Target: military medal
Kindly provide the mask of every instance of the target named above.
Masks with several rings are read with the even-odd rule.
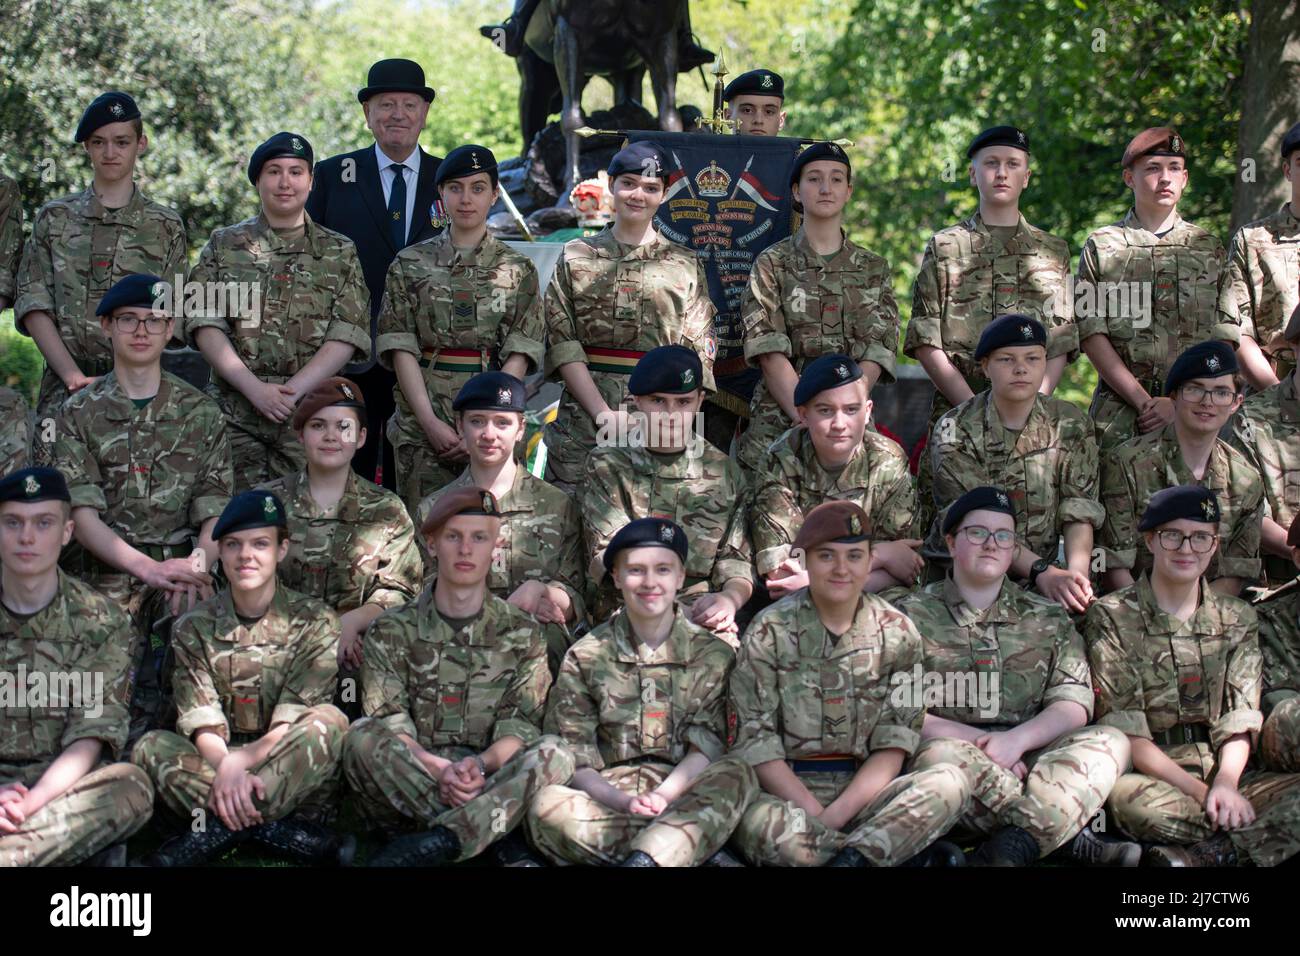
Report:
[[[435,199],[432,204],[430,210],[430,223],[435,228],[444,228],[450,224],[450,217],[446,214],[444,205],[440,199]]]

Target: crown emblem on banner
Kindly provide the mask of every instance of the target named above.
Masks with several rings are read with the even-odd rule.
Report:
[[[709,166],[702,169],[695,177],[695,182],[700,196],[715,198],[726,196],[731,180],[730,175],[717,164],[716,160],[711,160]]]

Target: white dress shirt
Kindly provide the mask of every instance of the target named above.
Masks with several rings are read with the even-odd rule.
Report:
[[[406,217],[407,237],[409,237],[413,220],[420,163],[420,150],[418,144],[408,157],[401,161],[406,167],[403,173],[406,186]],[[388,157],[376,143],[375,148],[384,203],[387,208],[391,194],[393,182],[397,173],[392,167],[398,162]]]

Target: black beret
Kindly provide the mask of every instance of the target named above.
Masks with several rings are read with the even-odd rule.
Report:
[[[141,114],[133,98],[126,93],[110,91],[95,98],[83,113],[74,134],[74,143],[80,143],[91,136],[97,129],[112,123],[128,121],[141,118]]]
[[[737,96],[749,94],[784,98],[784,84],[781,75],[769,70],[752,70],[737,76],[724,88],[723,95],[724,102],[729,102]]]
[[[666,518],[649,517],[636,519],[625,525],[615,534],[606,548],[602,560],[607,572],[612,571],[616,555],[623,550],[645,546],[659,546],[673,551],[685,565],[688,552],[688,542],[684,530],[671,520]]]
[[[127,307],[143,307],[152,309],[156,301],[167,290],[157,288],[160,284],[165,285],[160,277],[152,274],[131,274],[117,281],[102,297],[96,309],[96,316],[109,316],[116,308]]]
[[[420,528],[421,534],[427,536],[441,527],[451,518],[461,515],[487,516],[500,519],[502,515],[496,498],[490,491],[478,487],[468,486],[447,491],[439,495],[433,503]]]
[[[811,144],[798,155],[793,164],[790,176],[790,184],[794,185],[799,181],[803,168],[813,161],[824,160],[839,162],[844,165],[847,173],[851,174],[851,164],[845,151],[836,143],[823,141]]]
[[[979,486],[965,493],[949,506],[944,515],[941,532],[946,535],[958,527],[965,516],[973,510],[982,510],[1003,513],[1015,518],[1014,506],[1006,492],[999,488],[988,486]]]
[[[1047,346],[1047,335],[1045,327],[1036,319],[1020,313],[998,315],[981,333],[974,355],[975,360],[979,360],[997,349],[1010,346],[1028,346],[1032,345]]]
[[[821,356],[809,363],[804,369],[795,388],[793,397],[795,406],[804,405],[822,391],[856,381],[863,376],[859,364],[847,355],[833,353]]]
[[[235,495],[227,504],[213,529],[213,539],[217,540],[230,533],[265,527],[276,527],[287,528],[287,517],[283,504],[275,494],[264,490],[248,490]]]
[[[611,180],[622,174],[628,174],[651,177],[666,178],[667,171],[661,152],[653,143],[642,140],[620,149],[611,159],[606,172]]]
[[[1177,156],[1186,159],[1185,142],[1171,127],[1157,127],[1144,130],[1132,139],[1124,151],[1121,164],[1125,169],[1138,159],[1146,155],[1167,156]]]
[[[1220,341],[1207,341],[1189,347],[1179,355],[1170,368],[1165,381],[1164,394],[1169,397],[1182,384],[1194,378],[1211,378],[1237,373],[1239,368],[1234,349],[1231,345]]]
[[[488,173],[495,182],[497,175],[497,161],[491,150],[479,145],[469,144],[456,147],[441,160],[435,175],[435,186],[439,186],[447,180],[472,176],[479,173]]]
[[[500,371],[487,371],[473,375],[462,386],[455,397],[452,406],[453,411],[480,410],[524,412],[526,396],[524,383],[510,374]]]
[[[643,355],[634,368],[629,378],[627,388],[630,394],[639,396],[655,393],[684,394],[703,387],[702,362],[694,350],[681,345],[669,345],[655,348]]]
[[[28,467],[15,472],[0,480],[0,503],[12,501],[27,502],[36,502],[50,500],[58,500],[70,502],[70,494],[64,476],[57,469],[46,467]]]
[[[419,64],[408,59],[395,58],[378,61],[371,66],[368,75],[367,86],[358,92],[358,101],[363,103],[376,94],[387,92],[405,92],[418,94],[427,102],[431,102],[436,96],[436,91],[425,85],[425,74]]]
[[[313,151],[309,142],[304,136],[282,131],[275,134],[256,148],[250,158],[248,169],[248,178],[252,184],[256,185],[263,165],[271,159],[285,157],[304,159],[311,171],[313,164]]]
[[[992,146],[1008,146],[1020,149],[1027,153],[1030,152],[1027,136],[1024,131],[1014,126],[1004,125],[990,128],[983,131],[974,138],[968,148],[966,155],[969,160],[981,149]]]
[[[871,530],[870,518],[862,508],[854,502],[845,500],[835,500],[822,503],[811,510],[803,522],[792,544],[792,548],[805,551],[829,542],[842,543],[853,543],[868,540]]]
[[[1138,530],[1142,532],[1154,529],[1166,523],[1180,519],[1217,524],[1221,515],[1216,495],[1209,489],[1199,485],[1189,484],[1162,489],[1151,496],[1138,524]]]
[[[353,381],[341,376],[333,376],[324,380],[311,391],[302,396],[294,412],[291,425],[294,430],[301,430],[316,413],[325,407],[338,406],[354,408],[358,410],[361,423],[364,427],[366,419],[364,397],[362,391]]]
[[[1290,153],[1300,148],[1300,121],[1289,129],[1282,139],[1281,150],[1281,156],[1283,160],[1287,159]]]

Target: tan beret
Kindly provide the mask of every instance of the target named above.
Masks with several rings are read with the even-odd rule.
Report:
[[[1131,140],[1124,152],[1122,160],[1122,168],[1128,168],[1138,159],[1146,155],[1177,156],[1186,159],[1185,142],[1174,129],[1166,127],[1147,128]]]
[[[434,502],[428,514],[421,525],[421,533],[426,536],[439,528],[452,517],[460,515],[479,515],[500,518],[501,514],[497,501],[490,491],[475,487],[464,487],[449,491],[439,496]]]
[[[808,514],[793,543],[793,548],[807,550],[828,542],[850,543],[866,540],[871,532],[870,519],[860,506],[850,501],[835,500],[818,505]]]
[[[316,412],[325,407],[336,405],[358,409],[363,425],[365,420],[365,407],[363,394],[358,386],[347,378],[336,376],[325,379],[315,388],[301,397],[292,419],[292,426],[295,431],[300,431]]]

